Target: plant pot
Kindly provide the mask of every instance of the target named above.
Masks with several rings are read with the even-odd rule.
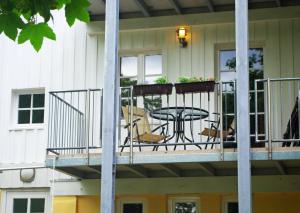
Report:
[[[139,96],[156,95],[170,95],[172,92],[173,84],[147,84],[143,85],[134,85],[133,88],[133,95],[135,96]]]
[[[183,83],[176,83],[175,85],[177,95],[178,94],[192,93],[209,92],[213,92],[215,88],[215,81],[204,81],[202,82]]]

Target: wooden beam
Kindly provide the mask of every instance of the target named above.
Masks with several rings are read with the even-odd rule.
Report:
[[[213,4],[212,0],[206,0],[207,6],[210,12],[215,12],[215,8]]]
[[[145,17],[149,17],[151,16],[147,6],[145,2],[143,1],[145,0],[134,0],[136,4],[139,8]]]
[[[211,176],[216,176],[216,172],[215,168],[214,168],[208,163],[200,163],[198,164],[205,173]]]
[[[182,14],[182,11],[180,6],[177,0],[168,0],[169,2],[178,14]]]
[[[122,167],[143,178],[147,178],[149,177],[149,173],[148,173],[147,169],[146,169],[143,167],[138,165],[132,166],[128,166],[122,165]]]
[[[173,176],[177,177],[181,177],[181,173],[180,169],[179,169],[175,166],[167,164],[160,164],[160,168],[161,167],[166,171]]]
[[[287,174],[286,170],[282,162],[278,161],[274,161],[275,165],[279,171],[281,173],[279,174],[286,175]]]

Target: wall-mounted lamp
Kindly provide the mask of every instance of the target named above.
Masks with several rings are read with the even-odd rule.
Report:
[[[181,47],[183,47],[183,48],[187,46],[187,29],[184,27],[179,27],[176,32],[177,32],[177,37],[179,41]]]

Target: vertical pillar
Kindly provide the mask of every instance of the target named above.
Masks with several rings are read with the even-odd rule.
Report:
[[[115,182],[116,164],[115,160],[116,144],[117,137],[116,136],[117,116],[119,75],[118,72],[118,42],[119,20],[119,0],[110,0],[106,2],[106,11],[105,34],[105,46],[104,67],[105,71],[104,76],[103,99],[103,112],[102,145],[103,150],[102,151],[101,188],[101,213],[114,213],[115,195]]]
[[[235,0],[235,19],[236,29],[235,27],[236,35],[236,58],[237,80],[237,130],[238,152],[238,192],[239,212],[244,213],[252,213],[252,202],[251,179],[250,147],[250,131],[249,108],[249,79],[248,50],[249,46],[248,41],[248,0]]]

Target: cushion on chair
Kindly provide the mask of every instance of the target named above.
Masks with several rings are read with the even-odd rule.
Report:
[[[138,139],[137,137],[133,139],[135,142],[139,142],[154,143],[158,143],[163,140],[167,138],[167,136],[154,134],[146,133],[141,135],[140,135]]]
[[[199,134],[201,135],[213,137],[220,138],[220,131],[218,130],[206,128],[204,128],[204,130]],[[223,131],[223,138],[226,138],[228,136],[228,132],[227,131]]]

